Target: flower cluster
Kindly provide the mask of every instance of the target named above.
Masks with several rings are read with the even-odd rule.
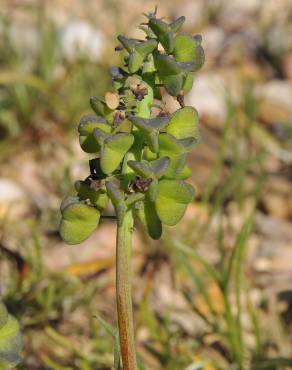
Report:
[[[94,154],[95,158],[89,161],[90,175],[83,181],[78,181],[75,185],[77,197],[68,197],[62,202],[61,209],[62,216],[60,231],[62,238],[69,244],[77,244],[88,238],[98,225],[101,216],[110,199],[115,209],[118,224],[121,225],[126,211],[131,211],[141,221],[149,235],[156,240],[161,237],[162,225],[176,225],[183,216],[187,206],[194,198],[194,188],[185,181],[192,172],[186,164],[187,156],[197,143],[199,135],[198,128],[198,115],[195,109],[184,104],[184,95],[191,89],[195,72],[204,64],[204,53],[201,43],[201,37],[179,32],[186,17],[181,17],[169,24],[158,18],[155,12],[147,15],[147,23],[143,23],[140,27],[146,34],[145,40],[131,39],[118,35],[120,45],[116,47],[117,51],[125,50],[124,67],[112,67],[110,71],[112,79],[114,92],[108,92],[103,99],[91,98],[90,103],[95,114],[82,117],[78,129],[81,148],[87,153]],[[164,90],[179,101],[181,108],[171,114],[165,110],[162,93]]]

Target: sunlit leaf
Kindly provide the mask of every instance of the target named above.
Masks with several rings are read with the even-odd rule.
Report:
[[[204,51],[200,44],[195,38],[190,35],[186,34],[180,34],[175,37],[174,46],[174,51],[173,51],[175,59],[179,62],[189,62],[193,63],[193,72],[198,70],[203,66],[205,58]]]
[[[172,135],[177,139],[185,139],[191,137],[198,139],[199,135],[198,128],[198,114],[196,110],[192,107],[185,107],[180,109],[179,109],[173,113],[171,117],[168,125],[166,129],[166,132]]]
[[[63,240],[68,244],[78,244],[89,238],[96,228],[99,222],[100,216],[100,212],[95,208],[79,201],[77,197],[68,197],[63,201],[61,205],[61,209],[62,217],[60,225],[60,234]]]
[[[94,129],[99,129],[105,133],[109,133],[111,129],[110,125],[108,125],[103,117],[92,115],[86,115],[81,118],[78,128],[79,134],[80,134],[79,139],[80,145],[83,150],[88,153],[96,153],[101,149],[94,137],[93,134]]]
[[[125,133],[119,133],[112,135],[108,136],[103,140],[103,144],[101,145],[100,158],[100,163],[102,171],[106,174],[112,173],[119,166],[125,155],[132,145],[134,141],[133,135]],[[102,138],[100,138],[100,133],[98,130],[94,130],[94,135],[97,141],[101,142]]]
[[[191,185],[180,180],[169,180],[165,179],[160,181],[158,185],[158,190],[157,197],[155,203],[158,216],[161,222],[167,225],[175,225],[180,221],[184,214],[188,204],[194,199],[194,190]]]

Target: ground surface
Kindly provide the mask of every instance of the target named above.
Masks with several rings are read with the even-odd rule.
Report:
[[[138,225],[135,232],[133,260],[135,316],[138,350],[146,369],[192,370],[199,369],[291,369],[292,271],[292,103],[292,2],[288,0],[244,1],[185,1],[159,2],[158,14],[169,19],[182,15],[187,15],[186,31],[202,34],[206,55],[205,67],[198,73],[194,87],[188,97],[188,103],[196,107],[201,117],[201,142],[194,152],[189,164],[193,170],[192,183],[197,187],[197,200],[189,206],[185,219],[174,229],[169,228],[158,243],[148,240]],[[67,247],[58,237],[59,205],[63,196],[73,191],[73,182],[87,175],[86,155],[79,149],[76,127],[81,114],[89,111],[88,100],[90,95],[102,96],[111,85],[106,73],[109,65],[120,62],[114,53],[115,35],[121,32],[129,36],[140,37],[135,28],[143,19],[141,12],[155,9],[153,1],[62,1],[42,2],[1,0],[0,45],[0,291],[10,310],[21,322],[24,339],[23,361],[18,369],[110,369],[113,362],[113,339],[97,317],[115,326],[115,281],[114,258],[115,224],[105,221],[87,242],[75,247]],[[175,103],[167,98],[168,109],[175,110]],[[79,36],[78,47],[74,43]]]

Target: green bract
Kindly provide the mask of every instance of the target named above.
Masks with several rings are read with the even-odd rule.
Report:
[[[64,241],[68,244],[78,244],[82,242],[88,238],[93,232],[96,228],[99,222],[100,217],[100,213],[98,209],[84,203],[78,200],[78,198],[72,197],[68,197],[70,198],[65,198],[61,205],[62,220],[60,226],[60,234]]]
[[[15,366],[19,362],[20,358],[20,354],[22,347],[22,343],[18,323],[16,319],[9,315],[3,303],[0,300],[0,369],[6,370]]]
[[[81,148],[87,153],[93,154],[94,158],[90,159],[90,173],[88,177],[75,183],[77,197],[70,197],[62,203],[61,210],[62,216],[60,230],[62,238],[69,244],[79,243],[86,239],[93,233],[110,200],[114,208],[118,225],[122,225],[124,219],[130,212],[139,219],[148,234],[154,239],[159,239],[162,232],[162,225],[176,225],[183,216],[187,206],[194,198],[194,188],[184,181],[191,175],[191,170],[187,165],[187,157],[199,140],[198,113],[193,107],[184,105],[184,95],[192,88],[194,76],[204,63],[204,53],[201,43],[201,37],[179,32],[186,18],[182,16],[170,23],[156,17],[156,12],[148,15],[147,23],[143,23],[140,28],[144,30],[147,38],[140,40],[118,36],[119,46],[115,49],[124,51],[124,65],[120,67],[111,67],[110,73],[112,78],[113,90],[107,93],[103,99],[92,97],[89,102],[95,114],[90,114],[81,118],[78,128]],[[174,112],[166,111],[163,97],[166,92],[177,99],[182,107]]]
[[[98,128],[106,133],[109,133],[111,128],[106,122],[106,121],[103,117],[91,115],[87,115],[82,117],[79,124],[78,129],[80,135],[79,138],[80,145],[83,150],[88,153],[95,153],[99,151],[100,147],[94,137],[93,133],[94,129]]]
[[[191,185],[180,180],[163,180],[159,182],[158,187],[157,197],[155,203],[156,209],[158,216],[162,222],[167,225],[174,225],[178,223],[183,216],[185,212],[188,203],[190,203],[194,198],[194,190]]]
[[[101,147],[100,152],[100,161],[101,169],[104,174],[109,174],[116,170],[125,155],[132,145],[134,141],[133,135],[125,133],[119,133],[112,135],[106,135],[103,130],[98,129],[94,129],[93,133],[95,138],[97,142]]]
[[[199,138],[198,125],[198,114],[196,110],[192,107],[185,107],[180,109],[173,113],[170,119],[169,124],[166,130],[166,132],[172,135],[177,139],[193,138],[197,140]]]
[[[175,37],[174,43],[174,47],[173,54],[175,58],[178,62],[186,62],[193,63],[193,72],[201,68],[204,63],[205,58],[204,51],[198,38],[187,34],[180,34]]]

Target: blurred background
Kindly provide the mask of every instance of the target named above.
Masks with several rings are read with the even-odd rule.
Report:
[[[171,20],[182,15],[187,16],[184,31],[202,35],[207,61],[198,74],[186,102],[198,109],[201,119],[201,142],[193,153],[190,163],[193,173],[191,181],[197,188],[197,197],[178,226],[165,230],[162,240],[149,240],[138,225],[135,233],[133,258],[134,282],[134,309],[139,357],[147,370],[292,369],[292,84],[292,0],[180,0],[164,1],[130,0],[0,0],[0,292],[9,309],[20,321],[24,339],[23,362],[16,368],[33,370],[112,369],[114,339],[108,325],[115,327],[115,224],[104,221],[89,240],[78,246],[66,246],[58,236],[59,207],[62,196],[74,193],[73,182],[85,177],[88,171],[87,156],[79,147],[76,127],[81,115],[90,111],[89,96],[102,96],[111,87],[108,73],[109,65],[121,63],[121,55],[114,52],[119,32],[131,37],[142,37],[136,26],[146,18],[140,13],[152,11],[158,4],[158,16]]]

